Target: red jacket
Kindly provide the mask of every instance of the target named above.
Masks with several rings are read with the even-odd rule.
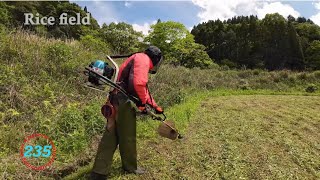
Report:
[[[149,104],[153,106],[153,107],[157,107],[157,104],[149,93],[147,86],[148,80],[148,76],[149,70],[153,69],[153,64],[150,58],[146,54],[142,53],[136,53],[125,60],[123,64],[120,66],[118,80],[117,80],[124,89],[125,90],[130,94],[134,96],[139,98],[142,104]]]

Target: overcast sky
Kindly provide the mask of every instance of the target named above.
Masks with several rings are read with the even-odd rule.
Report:
[[[99,24],[115,22],[124,22],[132,24],[135,29],[144,33],[147,34],[151,24],[155,23],[159,18],[163,21],[171,20],[181,22],[189,29],[201,22],[217,19],[223,20],[240,15],[256,15],[260,18],[262,18],[268,13],[273,13],[277,12],[285,17],[291,15],[295,17],[301,16],[312,19],[316,24],[320,25],[320,0],[296,1],[254,0],[206,0],[164,1],[143,1],[72,1],[83,7],[87,6],[88,11],[90,11]]]

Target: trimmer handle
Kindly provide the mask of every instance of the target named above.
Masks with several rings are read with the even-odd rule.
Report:
[[[151,116],[153,120],[164,121],[166,120],[166,117],[164,113],[160,114],[164,117],[162,117],[152,111],[155,109],[153,108],[149,105],[148,106],[147,104],[146,109],[147,114]]]
[[[151,114],[147,113],[152,117],[153,120],[164,121],[166,120],[166,117],[164,113],[160,114],[164,117],[162,117],[152,112],[149,113]]]

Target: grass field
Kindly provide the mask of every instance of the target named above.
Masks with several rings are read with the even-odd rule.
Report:
[[[139,163],[148,170],[148,174],[141,176],[130,175],[122,173],[119,155],[115,157],[111,179],[320,179],[320,96],[282,95],[231,95],[229,96],[221,96],[207,97],[201,101],[197,99],[181,106],[173,108],[175,113],[171,111],[169,117],[173,117],[186,137],[182,140],[172,141],[158,137],[152,137],[148,138],[141,132],[138,142]],[[175,119],[186,113],[188,109],[190,113],[187,123],[180,123],[181,119]],[[147,124],[152,127],[156,127],[156,123],[143,122],[138,125],[143,127]],[[140,127],[140,131],[144,129]]]
[[[174,120],[178,128],[187,138],[182,141],[174,142],[158,137],[155,131],[159,123],[143,118],[138,121],[139,162],[151,173],[141,177],[123,174],[120,168],[120,157],[116,155],[111,178],[116,179],[152,178],[157,179],[177,179],[181,177],[197,178],[214,176],[212,178],[223,177],[230,178],[240,174],[248,178],[256,177],[263,179],[263,175],[290,178],[297,174],[306,179],[310,178],[319,179],[319,115],[315,113],[319,111],[320,83],[320,71],[306,71],[300,72],[284,70],[278,71],[267,71],[259,69],[230,69],[223,67],[210,69],[188,68],[163,64],[160,74],[150,76],[150,89],[158,104],[162,106],[170,119]],[[3,74],[0,78],[0,162],[0,179],[49,179],[53,173],[63,177],[82,167],[75,173],[68,177],[75,179],[90,170],[90,164],[95,154],[97,144],[104,129],[105,120],[100,113],[100,109],[106,98],[106,93],[97,93],[82,86],[86,78],[81,71],[94,59],[105,59],[106,52],[89,50],[82,41],[63,41],[43,38],[23,31],[16,32],[0,32],[0,70]],[[19,148],[25,137],[36,132],[48,135],[54,142],[57,148],[57,156],[53,164],[46,173],[30,170],[22,164],[19,155]],[[287,147],[283,157],[293,157],[294,163],[283,164],[291,167],[275,166],[281,162],[288,162],[283,159],[274,160],[281,151],[272,152],[267,147]],[[250,162],[252,151],[256,152],[255,148],[270,153],[265,156],[256,153],[256,159],[267,158],[259,161],[262,165],[258,166]],[[260,94],[256,101],[242,98],[254,95]],[[202,166],[207,168],[197,174]],[[196,152],[206,156],[201,158]],[[294,134],[289,136],[289,129]],[[271,173],[264,169],[268,167]],[[283,96],[269,96],[274,94]],[[265,161],[273,165],[268,166]],[[288,171],[294,174],[287,175]],[[210,155],[211,150],[215,156]],[[234,162],[232,158],[239,160]],[[247,131],[243,132],[244,127]]]

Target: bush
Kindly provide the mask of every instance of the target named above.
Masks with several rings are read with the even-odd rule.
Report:
[[[57,63],[54,65],[58,65],[62,63],[63,62],[65,62],[71,58],[71,48],[64,43],[62,42],[57,42],[59,43],[54,43],[54,44],[49,46],[47,49],[47,58],[49,61],[50,62]]]
[[[272,83],[272,79],[271,81],[270,77],[261,76],[263,77],[260,77],[257,79],[257,83],[260,84],[268,84]]]
[[[211,68],[217,67],[219,65],[214,64],[213,61],[208,55],[205,51],[205,47],[190,40],[190,43],[187,38],[186,40],[182,39],[175,44],[172,49],[173,49],[169,56],[174,58],[175,60],[175,65],[181,65],[185,67],[190,68],[198,67],[202,69]]]
[[[12,46],[12,45],[8,43],[9,39],[2,39],[2,41],[0,41],[1,44],[4,44],[2,45],[0,45],[0,58],[3,60],[7,60],[8,62],[13,60],[17,58],[18,56],[18,50]]]
[[[221,62],[221,64],[229,67],[230,68],[236,68],[237,66],[238,65],[234,62],[228,59],[223,59]]]
[[[288,79],[290,83],[295,83],[296,81],[296,76],[292,75],[290,75]]]
[[[57,147],[60,152],[58,155],[58,159],[61,161],[65,161],[67,159],[72,158],[76,153],[80,152],[86,148],[92,136],[92,130],[87,131],[86,127],[87,121],[85,121],[83,112],[78,104],[74,103],[75,104],[69,104],[57,119],[55,126],[56,134],[53,138],[56,140]]]
[[[306,80],[307,78],[307,73],[303,72],[301,74],[300,72],[297,76],[298,79],[302,80]]]
[[[280,71],[280,74],[279,75],[281,79],[288,79],[289,77],[289,71],[283,70],[285,71]]]
[[[247,80],[243,79],[242,78],[239,82],[239,87],[238,85],[239,89],[244,90],[250,90],[251,88]]]
[[[0,24],[0,39],[2,39],[2,38],[7,32],[6,33],[7,29],[3,24]]]
[[[305,90],[305,91],[309,93],[313,93],[317,91],[318,89],[318,87],[314,84],[309,84]]]
[[[80,43],[88,50],[92,51],[96,51],[105,52],[106,54],[110,53],[110,51],[108,47],[107,43],[98,38],[96,38],[90,35],[85,35],[87,36],[82,36],[80,39]]]
[[[239,77],[243,79],[246,78],[252,77],[253,74],[251,70],[243,70],[245,71],[240,71],[238,74]]]
[[[261,70],[259,69],[254,69],[253,72],[253,74],[257,76],[258,75],[260,74]]]
[[[313,73],[314,77],[318,79],[319,81],[320,79],[320,71],[314,71]]]
[[[84,107],[83,112],[83,118],[85,123],[84,123],[86,131],[88,137],[92,137],[93,135],[102,133],[103,129],[102,127],[105,125],[106,121],[106,119],[100,114],[101,104],[97,102],[93,101],[93,102],[88,105],[89,106]]]
[[[219,69],[222,71],[226,71],[230,70],[230,67],[226,65],[221,65]]]

